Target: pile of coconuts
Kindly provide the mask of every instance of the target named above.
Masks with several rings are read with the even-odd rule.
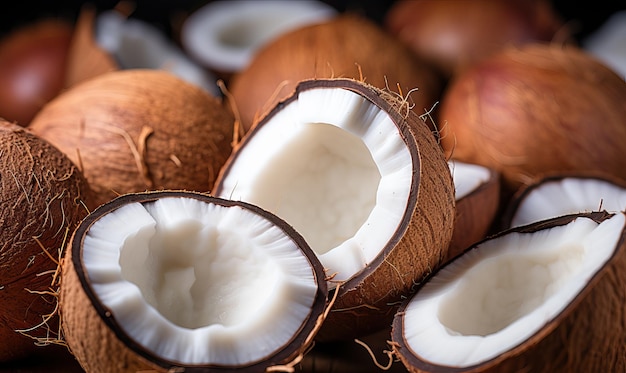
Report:
[[[394,1],[382,23],[348,11],[283,33],[259,48],[247,67],[214,84],[222,89],[218,95],[163,68],[115,66],[116,57],[95,47],[91,36],[64,22],[66,57],[47,95],[20,116],[0,113],[0,370],[87,372],[376,372],[557,372],[626,371],[626,95],[626,82],[616,72],[580,48],[565,23],[548,1],[449,1]],[[81,63],[95,54],[109,66],[84,77]],[[467,21],[459,28],[459,8]],[[81,78],[59,83],[59,76]],[[83,56],[79,45],[91,44]]]

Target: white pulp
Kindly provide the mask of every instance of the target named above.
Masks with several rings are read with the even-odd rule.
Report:
[[[135,341],[161,357],[188,364],[247,364],[261,359],[288,342],[308,317],[318,287],[311,266],[297,246],[278,228],[261,217],[240,207],[224,207],[186,198],[163,198],[151,203],[126,205],[102,217],[90,229],[84,240],[83,261],[94,290],[103,305],[109,309],[122,329]]]
[[[413,180],[413,167],[412,158],[396,126],[385,112],[359,95],[348,90],[334,88],[309,90],[301,93],[296,101],[292,101],[261,127],[239,153],[222,183],[221,197],[250,202],[271,211],[285,220],[303,235],[330,274],[336,274],[335,279],[341,281],[349,278],[362,269],[377,256],[395,232],[405,213]]]
[[[128,18],[113,9],[99,14],[96,20],[95,29],[95,38],[98,45],[112,55],[123,69],[157,69],[167,71],[188,82],[201,88],[214,96],[218,96],[221,94],[215,81],[215,77],[188,57],[174,44],[168,38],[161,30],[149,23],[138,19]]]
[[[411,350],[422,359],[441,365],[455,367],[467,367],[489,360],[518,345],[531,336],[561,312],[588,283],[614,253],[624,228],[625,216],[620,213],[599,224],[587,218],[579,218],[566,225],[545,230],[533,234],[515,233],[487,241],[448,265],[439,272],[416,293],[406,310],[404,318],[404,332]]]
[[[475,190],[481,185],[486,183],[490,177],[490,172],[488,168],[480,165],[467,163],[454,160],[448,161],[448,165],[451,171],[453,180],[455,187],[455,198],[457,201],[466,196]]]
[[[281,35],[297,28],[324,21],[336,15],[337,11],[326,3],[315,0],[286,1],[278,0],[239,0],[237,1],[212,1],[192,13],[184,22],[181,33],[181,42],[187,52],[197,60],[207,67],[214,70],[232,73],[244,69],[259,49],[267,43]]]
[[[626,189],[603,179],[567,177],[562,179],[545,182],[532,189],[517,208],[511,223],[512,226],[520,226],[552,217],[575,213],[605,210],[609,212],[619,212],[626,209]]]

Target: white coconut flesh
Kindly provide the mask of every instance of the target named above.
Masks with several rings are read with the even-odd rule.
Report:
[[[614,213],[626,209],[626,189],[607,180],[592,178],[565,177],[565,178],[546,181],[534,187],[524,198],[516,209],[510,226],[519,226],[549,218],[572,213],[589,212],[603,210]]]
[[[491,176],[490,170],[484,166],[462,162],[455,160],[449,160],[448,164],[451,171],[455,189],[455,199],[458,200],[466,196],[484,184],[488,182]]]
[[[161,30],[149,23],[139,19],[129,18],[114,10],[108,10],[100,13],[96,19],[94,34],[96,44],[113,56],[123,69],[156,69],[168,71],[182,79],[201,88],[215,96],[220,95],[215,76],[196,63],[168,39]]]
[[[318,88],[303,91],[255,131],[239,152],[221,182],[218,196],[251,203],[270,211],[284,219],[303,235],[329,273],[339,281],[346,280],[360,271],[378,255],[396,231],[406,211],[410,190],[414,181],[412,157],[396,126],[387,113],[360,95],[342,88]]]
[[[463,368],[479,364],[494,358],[525,341],[558,315],[588,283],[614,253],[624,226],[624,214],[617,214],[599,224],[589,218],[578,218],[570,223],[532,233],[512,233],[483,243],[443,268],[415,294],[406,308],[403,331],[409,348],[422,360],[439,365]]]
[[[155,356],[183,364],[243,365],[261,360],[289,342],[308,318],[318,287],[311,265],[298,247],[282,230],[258,215],[239,207],[225,207],[187,198],[162,198],[152,202],[127,204],[97,220],[89,229],[84,239],[82,255],[84,267],[97,298],[112,314],[118,324],[129,337]]]
[[[310,24],[324,21],[336,15],[337,11],[329,5],[320,1],[285,1],[267,0],[261,1],[245,0],[241,1],[214,1],[205,5],[194,12],[185,20],[181,32],[181,42],[185,50],[194,58],[208,68],[226,72],[234,72],[244,69],[249,63],[258,49],[280,35],[296,28]]]

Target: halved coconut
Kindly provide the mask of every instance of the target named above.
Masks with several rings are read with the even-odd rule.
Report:
[[[396,303],[410,291],[411,287],[442,262],[450,243],[454,221],[454,187],[446,159],[432,130],[397,96],[351,78],[301,81],[292,96],[279,104],[248,133],[235,149],[219,175],[213,193],[219,197],[246,201],[262,207],[280,216],[296,228],[307,240],[336,284],[341,283],[337,300],[320,334],[321,339],[348,338],[378,330],[391,322]]]
[[[626,181],[606,175],[585,173],[569,173],[539,177],[529,184],[521,188],[513,198],[503,216],[503,222],[504,228],[523,225],[549,218],[573,213],[599,211],[604,210],[615,213],[626,209]]]
[[[216,83],[216,77],[187,56],[167,35],[158,28],[146,21],[128,16],[124,11],[116,9],[98,12],[90,6],[85,6],[81,11],[77,22],[75,34],[70,49],[68,61],[66,83],[67,87],[111,71],[130,69],[158,69],[167,71],[188,82],[196,85],[213,95],[218,97],[221,93]]]
[[[455,225],[451,244],[447,254],[447,259],[451,259],[466,249],[471,245],[485,238],[488,234],[499,210],[500,202],[500,174],[496,170],[480,165],[463,162],[456,160],[449,160],[449,164],[455,187],[456,211]]]
[[[96,209],[79,225],[71,240],[71,246],[63,265],[61,296],[61,313],[64,333],[68,346],[87,372],[186,371],[211,371],[234,370],[260,372],[271,366],[287,364],[305,352],[321,322],[326,308],[327,289],[325,276],[320,263],[303,238],[288,224],[263,209],[241,202],[224,200],[204,194],[180,191],[163,191],[123,195]]]
[[[339,12],[325,2],[313,0],[287,2],[278,0],[245,0],[243,1],[212,1],[193,11],[183,23],[181,31],[181,42],[185,51],[205,67],[221,75],[228,76],[246,68],[258,49],[280,35],[299,27],[327,20]]]
[[[401,307],[394,320],[392,338],[396,354],[411,372],[622,372],[626,370],[626,356],[623,349],[626,344],[626,273],[625,213],[596,212],[558,217],[502,232],[483,241],[434,273]]]

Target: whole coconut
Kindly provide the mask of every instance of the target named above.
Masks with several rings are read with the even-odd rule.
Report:
[[[73,26],[69,21],[55,18],[43,18],[23,25],[11,31],[0,39],[0,117],[10,121],[14,121],[23,126],[27,126],[36,113],[50,100],[56,96],[64,87],[65,68],[68,55],[70,42],[73,34]]]
[[[62,150],[79,166],[96,194],[96,203],[102,204],[121,194],[150,190],[171,189],[184,189],[204,192],[209,191],[220,168],[230,154],[234,123],[234,117],[221,101],[200,88],[166,71],[151,69],[114,70],[72,86],[44,107],[31,123],[30,129]]]
[[[410,98],[417,113],[422,114],[431,109],[438,100],[442,85],[441,78],[432,67],[417,58],[407,47],[376,24],[359,15],[346,13],[317,24],[301,27],[285,33],[269,42],[259,49],[246,68],[233,76],[228,87],[235,102],[244,131],[248,130],[252,125],[277,104],[292,94],[297,84],[302,80],[332,78],[350,78],[363,81],[380,89],[389,89],[407,96],[411,90]]]
[[[58,327],[56,289],[57,269],[67,238],[93,205],[89,186],[78,168],[59,150],[19,125],[0,120],[0,339],[0,363],[26,356],[35,350],[35,342],[44,343],[57,338]]]
[[[439,115],[439,126],[442,133],[442,144],[448,155],[461,161],[487,166],[501,173],[503,180],[503,195],[508,196],[540,174],[583,171],[601,172],[626,179],[626,82],[614,71],[578,47],[534,43],[521,47],[507,48],[460,74],[443,95]]]
[[[424,0],[403,0],[394,2],[385,17],[384,24],[386,29],[409,46],[417,55],[434,64],[446,77],[450,77],[493,53],[509,45],[521,45],[539,41],[566,40],[571,36],[559,14],[552,6],[552,2],[548,0]]]

